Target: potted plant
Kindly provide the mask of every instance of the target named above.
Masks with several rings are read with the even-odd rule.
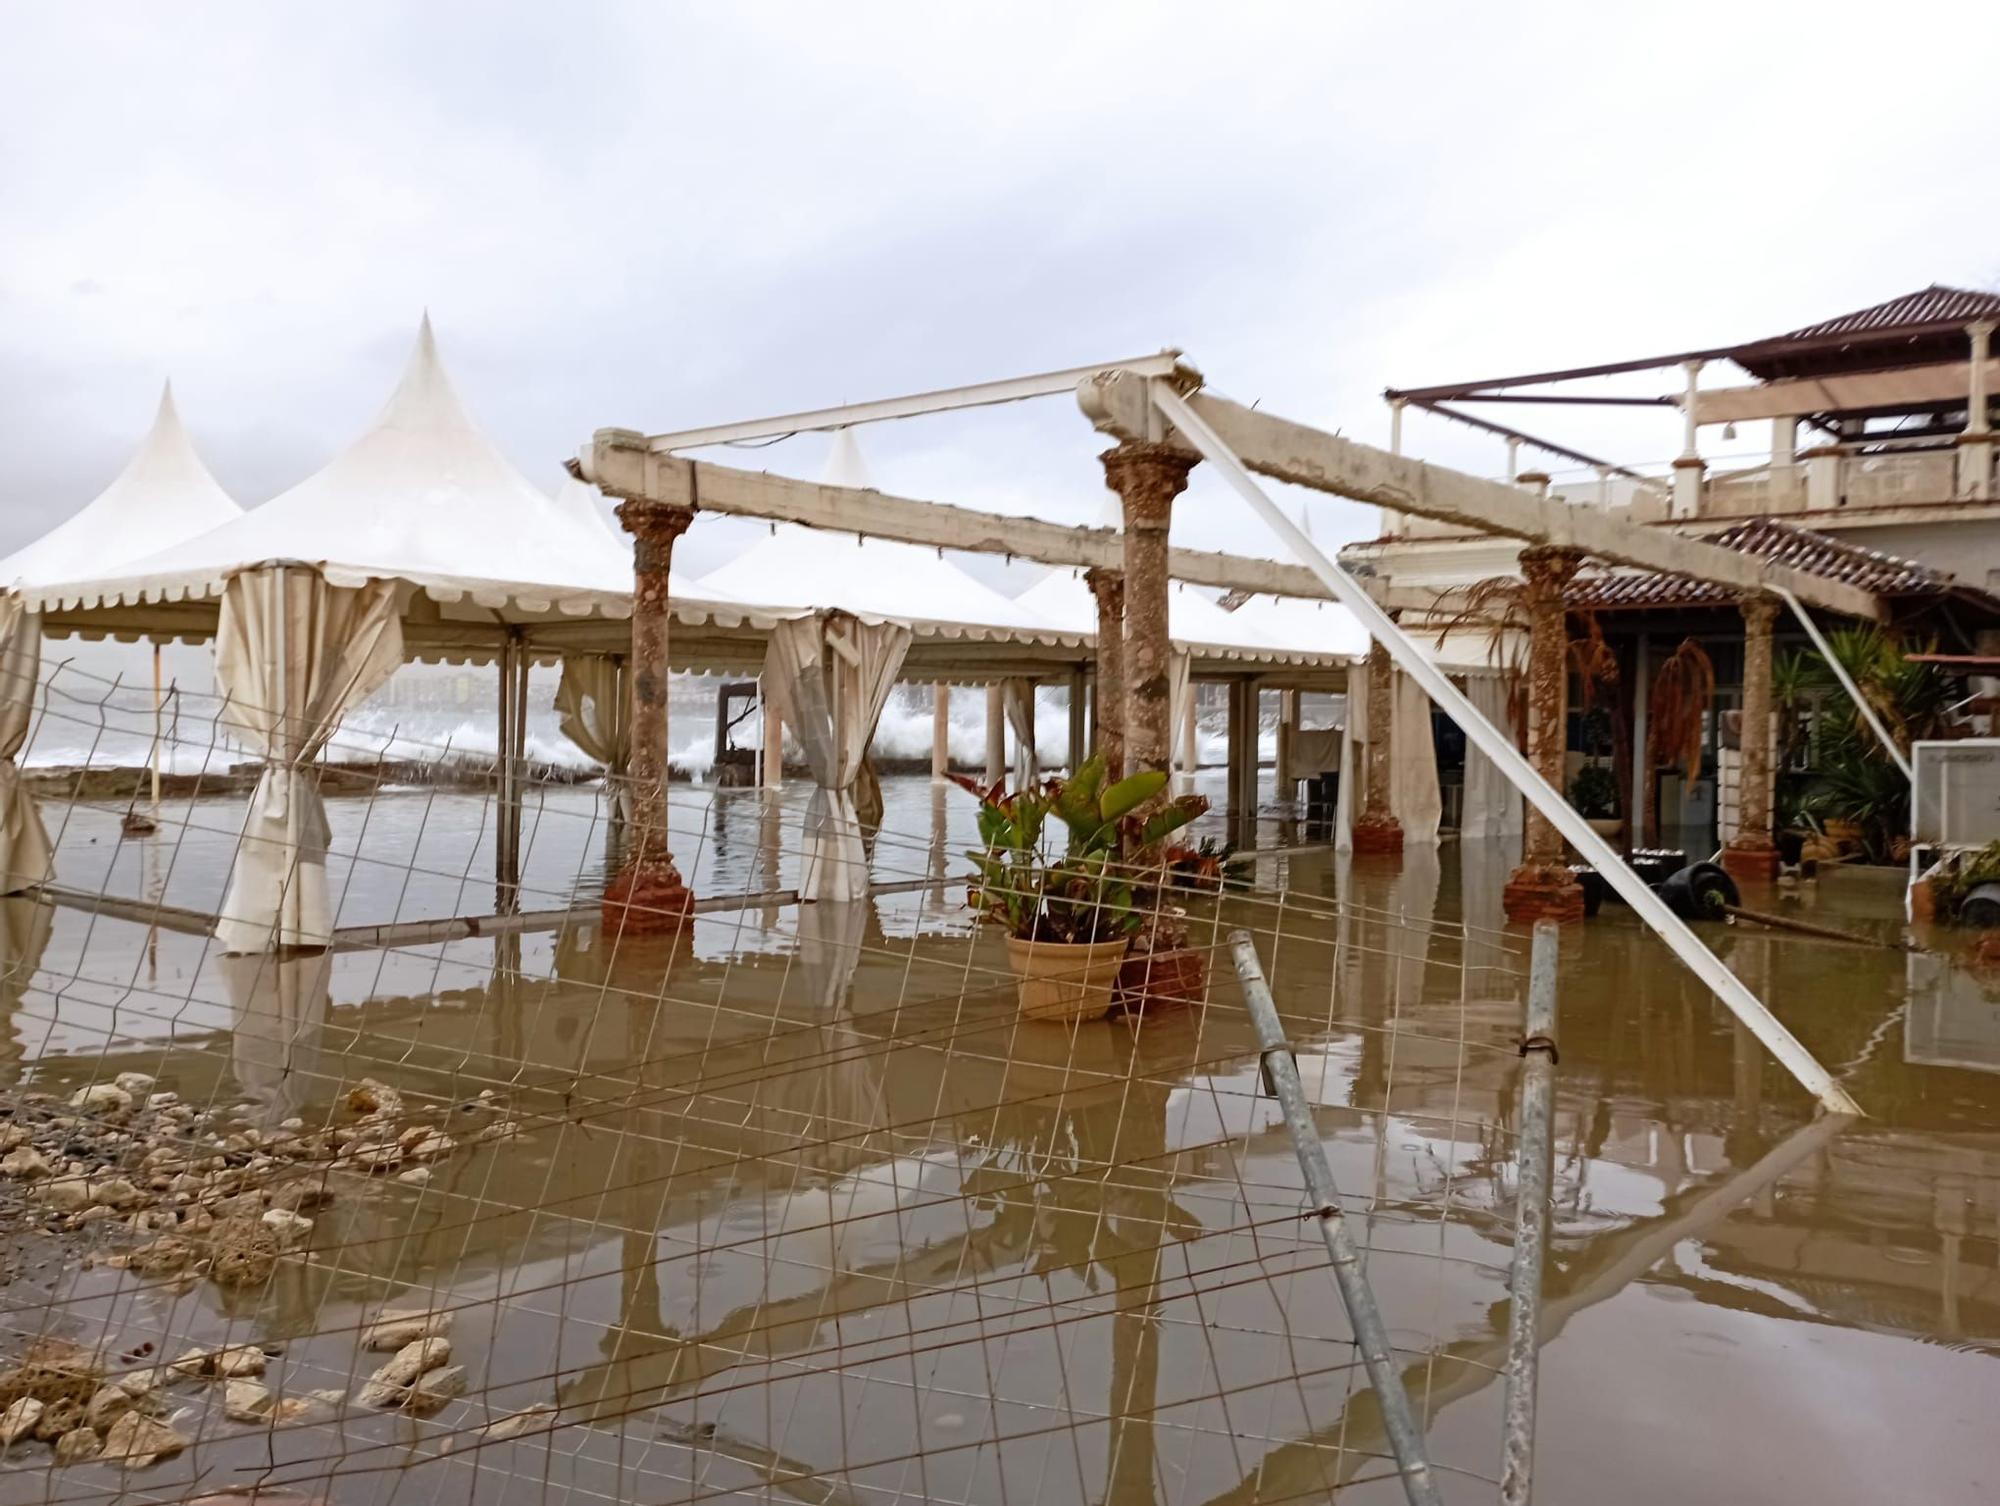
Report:
[[[1572,780],[1569,793],[1571,803],[1599,835],[1609,840],[1621,835],[1625,823],[1619,813],[1617,782],[1611,770],[1602,764],[1591,763],[1581,766]]]
[[[1099,1016],[1111,1007],[1112,988],[1142,917],[1135,878],[1156,854],[1159,842],[1207,809],[1206,798],[1188,795],[1141,812],[1167,785],[1165,771],[1142,771],[1106,786],[1104,760],[1093,757],[1066,779],[1050,778],[1038,786],[1008,794],[997,784],[986,790],[964,777],[955,780],[980,798],[979,829],[984,848],[970,854],[976,872],[967,899],[984,918],[1005,928],[1023,1014],[1036,1019],[1072,1019]],[[1044,832],[1052,814],[1068,831],[1060,856],[1044,856]]]

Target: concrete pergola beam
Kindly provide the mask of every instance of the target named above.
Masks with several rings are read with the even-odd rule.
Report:
[[[965,507],[690,460],[654,449],[654,440],[633,430],[599,430],[580,468],[585,479],[611,495],[695,507],[702,511],[780,521],[939,548],[1012,556],[1058,567],[1123,569],[1123,542],[1119,529],[1065,525],[1031,517],[990,513]],[[1298,565],[1216,552],[1171,548],[1168,573],[1176,580],[1227,590],[1328,600],[1331,594],[1310,570]]]
[[[1773,564],[1754,556],[1614,517],[1596,509],[1417,461],[1200,392],[1184,399],[1251,472],[1394,511],[1536,543],[1574,549],[1595,559],[1650,571],[1695,577],[1748,591],[1787,590],[1811,605],[1853,617],[1881,621],[1885,611],[1871,592]],[[1077,389],[1082,408],[1098,429],[1121,438],[1145,438],[1156,429],[1145,379],[1115,372],[1087,379]],[[1183,437],[1169,434],[1167,441],[1193,449]]]

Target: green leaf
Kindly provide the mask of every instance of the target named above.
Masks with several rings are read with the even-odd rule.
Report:
[[[1099,802],[1098,813],[1104,823],[1114,822],[1138,807],[1166,786],[1168,774],[1161,770],[1142,770],[1126,777],[1105,790]]]

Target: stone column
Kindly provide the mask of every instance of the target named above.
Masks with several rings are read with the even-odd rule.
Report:
[[[1543,779],[1560,792],[1565,791],[1568,655],[1565,590],[1583,558],[1576,550],[1533,545],[1521,552],[1520,564],[1526,584],[1526,608],[1529,622],[1528,705],[1529,760]],[[1523,861],[1507,882],[1502,905],[1510,920],[1531,922],[1543,918],[1567,921],[1583,918],[1583,890],[1567,867],[1561,833],[1530,804],[1525,811]]]
[[[602,904],[606,928],[613,934],[678,934],[688,924],[693,898],[675,867],[668,845],[669,568],[673,544],[693,522],[693,508],[633,499],[616,508],[621,522],[634,541],[634,595],[631,623],[631,752],[629,773],[634,812],[622,867],[606,889]]]
[[[1957,470],[1957,492],[1961,498],[1984,500],[1992,495],[1994,445],[1995,437],[1990,424],[1987,368],[1994,322],[1980,321],[1968,326],[1971,356],[1968,389],[1968,422],[1958,441]]]
[[[1096,682],[1094,696],[1095,752],[1105,758],[1108,782],[1123,776],[1125,753],[1124,624],[1125,585],[1123,572],[1094,566],[1084,576],[1092,592],[1097,607],[1096,654]]]
[[[941,682],[934,686],[934,715],[932,761],[932,776],[934,780],[943,780],[949,772],[949,743],[951,686]]]
[[[1699,455],[1697,406],[1699,375],[1704,363],[1700,360],[1690,360],[1682,364],[1687,380],[1682,402],[1684,418],[1684,440],[1682,452],[1673,462],[1673,485],[1672,516],[1677,519],[1695,518],[1699,513],[1704,479],[1704,463]]]
[[[1366,739],[1363,768],[1363,803],[1352,827],[1353,852],[1357,855],[1401,855],[1404,835],[1392,808],[1393,746],[1393,666],[1387,650],[1379,641],[1371,642],[1367,663]]]
[[[1739,880],[1769,881],[1777,876],[1781,863],[1773,838],[1774,772],[1772,765],[1772,633],[1779,605],[1776,599],[1762,593],[1743,596],[1739,606],[1745,625],[1737,828],[1722,852],[1721,865]]]
[[[1168,539],[1172,500],[1184,489],[1196,456],[1165,443],[1127,440],[1101,455],[1108,484],[1122,502],[1125,579],[1125,755],[1129,771],[1168,768],[1171,755]]]

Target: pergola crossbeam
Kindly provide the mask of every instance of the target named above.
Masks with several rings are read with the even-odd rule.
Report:
[[[1060,567],[1119,569],[1124,561],[1118,529],[1061,524],[1026,516],[997,514],[955,505],[729,467],[654,452],[643,436],[601,430],[582,467],[585,477],[612,495],[642,498],[721,514],[784,522],[943,549],[1008,556]],[[1180,581],[1226,590],[1330,600],[1330,594],[1310,571],[1294,564],[1208,551],[1174,549],[1169,552],[1169,574]]]
[[[1186,400],[1249,469],[1260,475],[1361,502],[1466,528],[1574,550],[1608,563],[1707,580],[1749,592],[1786,590],[1816,607],[1854,617],[1880,621],[1884,610],[1873,594],[1852,585],[1780,566],[1758,557],[1620,518],[1599,509],[1424,463],[1199,392]],[[1098,428],[1123,438],[1147,436],[1149,400],[1146,381],[1110,372],[1079,385],[1079,399]],[[1169,442],[1194,448],[1177,433]]]

